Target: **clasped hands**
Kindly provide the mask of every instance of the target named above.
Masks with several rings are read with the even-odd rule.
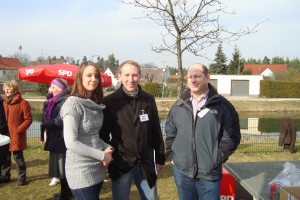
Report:
[[[112,156],[113,148],[111,147],[109,147],[105,149],[104,152],[105,152],[104,157],[102,161],[102,163],[104,166],[108,166],[111,162],[113,160]]]

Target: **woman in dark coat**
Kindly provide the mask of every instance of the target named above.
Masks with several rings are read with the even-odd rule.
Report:
[[[43,116],[43,121],[41,126],[42,132],[46,131],[46,140],[44,144],[44,149],[49,152],[49,177],[56,177],[60,178],[61,186],[61,193],[57,197],[57,199],[69,199],[72,195],[72,194],[65,177],[65,167],[66,147],[64,142],[63,133],[63,122],[59,114],[60,110],[66,99],[66,97],[70,92],[68,88],[65,80],[57,78],[51,82],[50,90],[53,96],[51,97],[46,105],[45,110]],[[42,144],[43,142],[43,136],[42,138]]]

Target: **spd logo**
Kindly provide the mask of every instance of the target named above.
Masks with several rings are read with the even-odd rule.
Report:
[[[72,71],[62,70],[58,70],[58,75],[63,76],[71,77],[72,75]]]
[[[226,195],[220,195],[220,200],[234,200],[234,197],[229,195],[225,196]]]
[[[25,72],[26,75],[32,75],[34,73],[34,69],[26,69]]]

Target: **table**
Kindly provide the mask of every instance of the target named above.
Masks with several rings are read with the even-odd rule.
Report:
[[[284,164],[286,161],[271,161],[267,162],[248,162],[226,163],[225,162],[224,167],[236,180],[238,182],[253,196],[253,199],[260,200],[268,200],[269,198],[268,183],[284,169]],[[295,160],[291,161],[288,161],[296,165],[297,168],[300,168],[300,160]]]

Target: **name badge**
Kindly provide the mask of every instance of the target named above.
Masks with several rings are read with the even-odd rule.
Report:
[[[142,114],[140,115],[139,116],[141,122],[149,121],[148,113],[147,115],[146,113],[145,115],[144,110],[142,110]]]
[[[202,117],[205,116],[205,113],[206,115],[209,110],[210,109],[206,108],[202,110],[198,113],[199,118],[200,116],[200,118],[204,118]]]
[[[139,117],[141,122],[148,121],[149,121],[148,114],[141,114],[143,115],[139,115]]]

